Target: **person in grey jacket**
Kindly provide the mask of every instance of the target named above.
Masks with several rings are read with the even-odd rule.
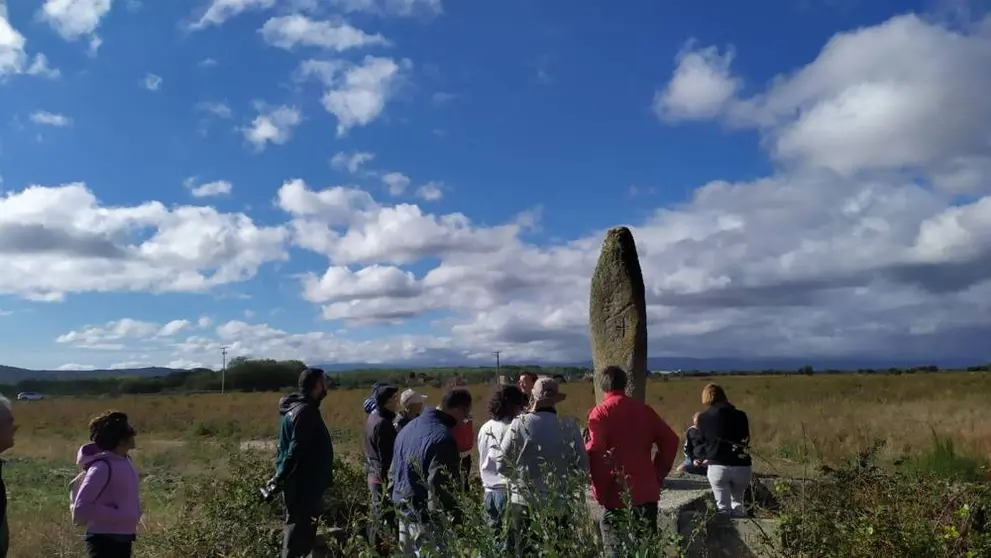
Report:
[[[527,519],[533,507],[540,506],[542,519],[550,518],[556,528],[563,530],[570,528],[570,505],[577,496],[584,498],[584,489],[589,477],[589,463],[581,430],[575,421],[558,415],[555,406],[566,398],[554,379],[545,377],[537,380],[532,391],[533,411],[515,417],[501,441],[501,457],[496,472],[509,480],[510,501],[508,514],[510,521],[514,522],[512,548],[517,556],[531,556],[540,552],[533,546],[535,537]]]

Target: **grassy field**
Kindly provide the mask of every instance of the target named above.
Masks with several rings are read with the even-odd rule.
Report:
[[[55,399],[13,405],[18,429],[15,448],[6,453],[5,477],[11,502],[12,558],[46,556],[80,556],[79,530],[69,524],[66,484],[73,475],[76,448],[86,439],[88,418],[111,407],[128,413],[139,434],[134,459],[142,474],[146,540],[171,530],[184,497],[183,487],[193,479],[206,475],[224,475],[228,458],[241,441],[271,438],[276,430],[278,393],[231,393],[222,394],[123,397],[114,399]],[[935,435],[952,440],[958,453],[982,460],[991,455],[991,414],[986,411],[991,397],[991,373],[944,373],[893,376],[838,375],[818,376],[740,376],[721,379],[732,401],[750,415],[755,466],[758,471],[790,475],[811,474],[817,464],[839,462],[879,440],[885,443],[881,458],[890,461],[930,449]],[[692,377],[649,382],[648,401],[680,433],[700,408],[700,390],[709,380]],[[365,416],[360,407],[366,391],[332,391],[322,407],[338,451],[355,457]],[[582,421],[595,399],[590,383],[574,383],[563,386],[568,396],[560,411]],[[476,396],[476,427],[481,425],[490,386],[471,386]],[[138,556],[165,556],[139,544]],[[441,391],[428,388],[424,390],[432,402],[439,401]]]

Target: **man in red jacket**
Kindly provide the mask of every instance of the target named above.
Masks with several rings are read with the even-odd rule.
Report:
[[[622,368],[611,366],[602,371],[600,382],[605,398],[589,412],[586,447],[589,457],[593,496],[605,511],[600,527],[607,556],[626,556],[626,543],[641,535],[655,532],[657,528],[659,495],[664,479],[670,471],[679,448],[679,437],[650,406],[627,396],[625,392],[628,381],[627,374]],[[652,460],[653,446],[658,448]]]

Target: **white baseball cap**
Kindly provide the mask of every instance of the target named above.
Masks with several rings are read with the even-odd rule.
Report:
[[[416,392],[412,389],[405,389],[400,396],[400,403],[404,408],[412,404],[424,403],[427,398],[426,396]]]

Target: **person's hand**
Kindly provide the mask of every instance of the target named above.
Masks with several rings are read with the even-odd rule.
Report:
[[[711,462],[707,459],[701,461],[701,466],[708,466],[710,463]]]
[[[693,464],[695,467],[699,467],[703,464],[702,460],[696,459],[694,461],[693,459]]]
[[[585,443],[588,443],[590,439],[590,432],[587,426],[582,429],[582,438]]]

